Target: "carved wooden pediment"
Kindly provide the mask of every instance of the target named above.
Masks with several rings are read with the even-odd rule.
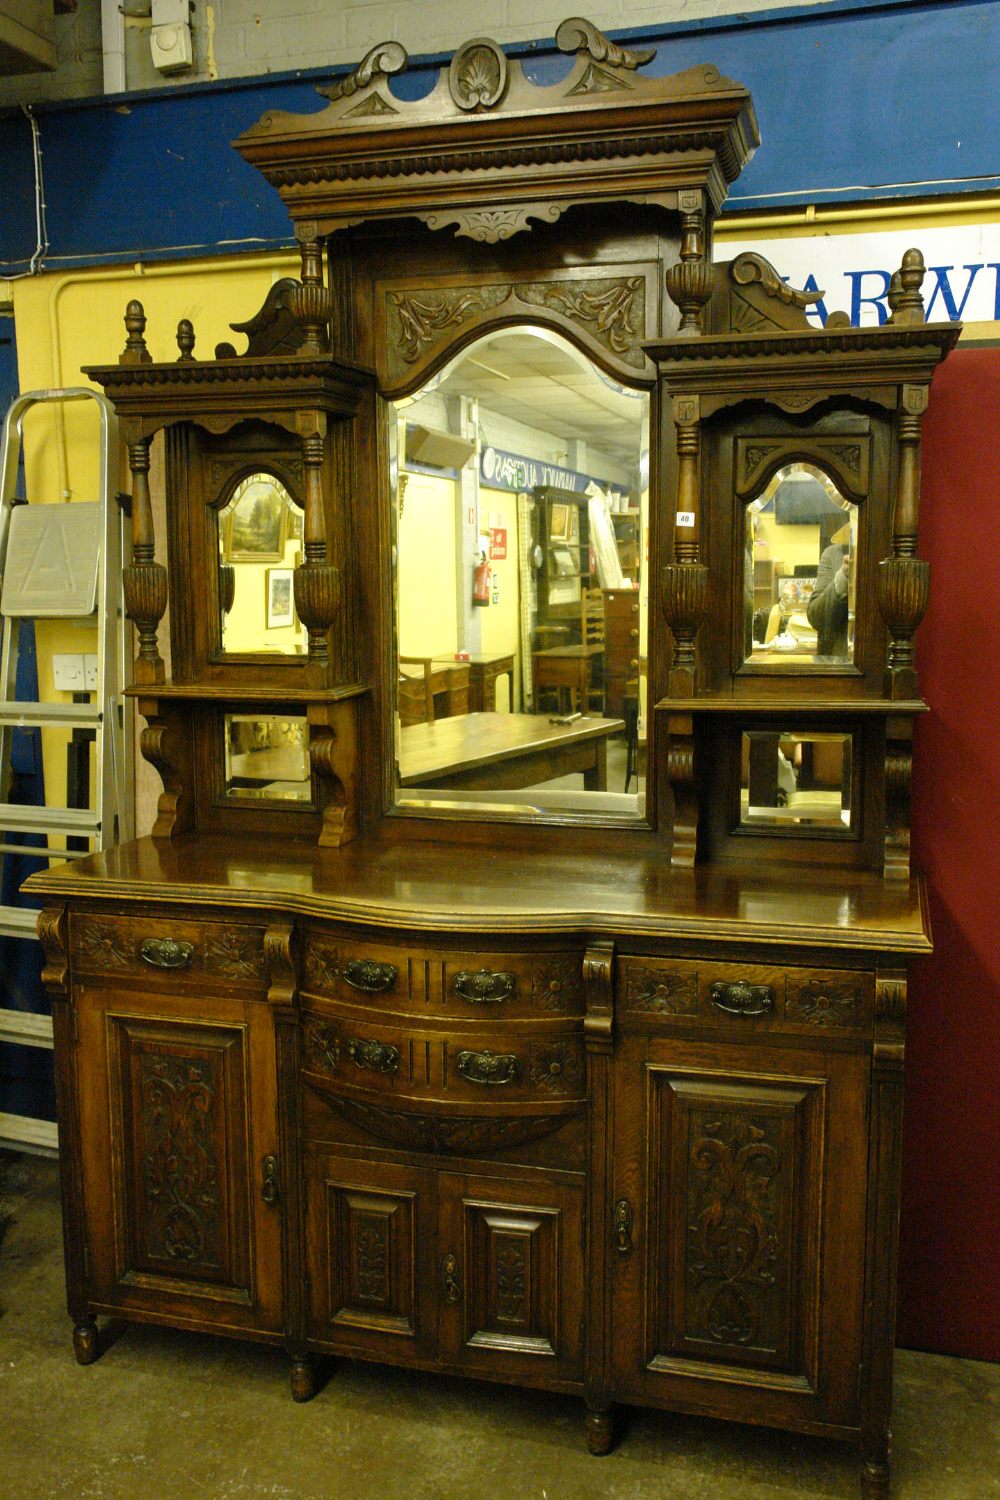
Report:
[[[397,42],[375,47],[351,75],[320,91],[330,100],[325,108],[305,116],[270,110],[233,144],[278,189],[295,223],[313,235],[367,220],[417,215],[434,228],[455,224],[459,233],[494,243],[526,228],[534,217],[551,221],[575,202],[654,201],[676,209],[678,191],[703,190],[715,210],[760,141],[749,91],[705,64],[669,77],[650,77],[637,70],[654,59],[654,51],[630,51],[608,40],[588,22],[574,18],[557,28],[556,45],[576,58],[565,79],[540,87],[494,41],[479,37],[460,47],[427,96],[411,102],[393,94],[390,79],[407,65],[407,54]]]

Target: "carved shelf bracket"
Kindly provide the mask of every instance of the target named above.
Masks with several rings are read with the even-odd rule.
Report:
[[[307,709],[310,733],[309,752],[311,767],[317,782],[317,798],[322,811],[323,821],[318,842],[321,847],[341,847],[356,837],[359,829],[357,801],[357,722],[353,702],[332,705],[312,704]]]
[[[674,803],[673,832],[671,851],[671,864],[677,868],[691,868],[696,864],[699,809],[696,778],[693,722],[690,715],[671,714],[668,721],[667,776]]]

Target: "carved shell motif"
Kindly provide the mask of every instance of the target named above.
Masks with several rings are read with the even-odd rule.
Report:
[[[477,38],[463,45],[454,55],[449,70],[449,88],[455,104],[465,111],[491,108],[500,103],[506,92],[509,79],[509,70],[506,56],[495,42],[485,38]]]

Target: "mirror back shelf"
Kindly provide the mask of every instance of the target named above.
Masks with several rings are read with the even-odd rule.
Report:
[[[761,256],[752,253],[716,267],[702,338],[646,345],[672,395],[673,428],[663,439],[668,488],[674,491],[673,558],[662,571],[662,604],[673,641],[667,693],[655,707],[670,743],[671,788],[675,806],[673,861],[684,868],[702,862],[745,864],[761,859],[862,865],[895,880],[909,878],[909,778],[914,717],[925,709],[918,692],[912,640],[927,601],[928,567],[918,556],[920,421],[935,368],[959,338],[956,324],[925,324],[919,289],[925,271],[918,251],[908,251],[894,280],[891,319],[881,328],[851,328],[844,314],[833,314],[820,329],[808,322],[808,309],[822,295],[789,289]],[[803,787],[794,762],[817,734],[840,735],[843,790],[834,825],[792,814],[791,808],[818,805],[815,786]],[[775,811],[782,780],[788,797],[782,812]],[[827,745],[820,759],[838,759]]]

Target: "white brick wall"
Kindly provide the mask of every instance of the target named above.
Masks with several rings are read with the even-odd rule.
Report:
[[[547,39],[567,15],[584,14],[600,28],[609,31],[775,8],[782,0],[662,0],[658,5],[636,0],[433,0],[195,0],[192,17],[195,63],[190,71],[165,78],[154,70],[149,51],[148,3],[144,0],[121,0],[126,16],[126,71],[129,90],[221,78],[231,78],[356,63],[377,41],[398,39],[412,55],[453,51],[462,41],[485,34],[502,43]],[[76,14],[55,17],[60,64],[56,74],[0,79],[0,103],[97,95],[103,91],[100,28],[100,0],[79,0]]]

